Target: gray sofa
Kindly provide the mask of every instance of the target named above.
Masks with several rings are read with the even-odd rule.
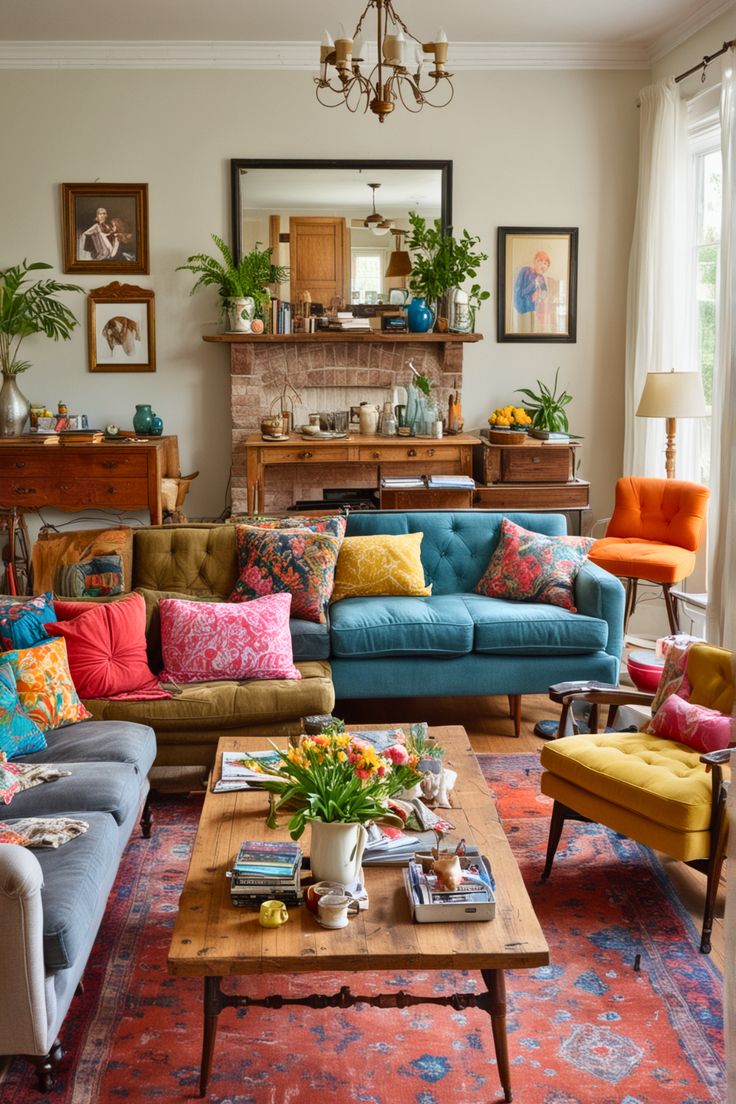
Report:
[[[153,729],[134,723],[88,721],[47,732],[47,749],[13,760],[20,762],[51,763],[69,770],[72,774],[16,794],[8,806],[0,805],[0,821],[37,816],[67,815],[87,821],[89,831],[55,849],[29,849],[13,844],[0,844],[0,929],[4,949],[0,959],[0,1055],[27,1055],[37,1063],[41,1091],[50,1091],[55,1064],[62,1055],[58,1034],[81,978],[101,922],[122,854],[139,817],[145,836],[150,835],[147,776],[157,752]]]

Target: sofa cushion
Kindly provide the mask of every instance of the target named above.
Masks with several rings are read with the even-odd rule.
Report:
[[[326,622],[326,611],[334,583],[335,568],[342,539],[327,532],[313,532],[305,529],[271,530],[239,525],[235,526],[239,569],[239,576],[228,601],[241,602],[282,592],[290,592],[292,599],[291,609],[294,616],[320,623]]]
[[[172,599],[163,599],[160,604],[162,646],[165,669],[161,674],[163,681],[189,683],[213,680],[234,680],[302,679],[293,662],[289,617],[292,599],[290,594],[280,593],[258,598],[243,604],[224,603],[210,604]]]
[[[329,659],[330,650],[329,613],[325,623],[319,623],[291,617],[289,624],[292,642],[293,656],[295,662],[310,660]]]
[[[45,624],[55,619],[52,595],[49,591],[36,596],[24,599],[4,599],[0,601],[0,650],[8,650],[30,647],[48,638],[44,628]]]
[[[474,625],[474,651],[486,654],[546,655],[555,654],[590,653],[605,649],[608,636],[608,624],[604,620],[572,613],[556,605],[517,602],[465,593],[462,599]]]
[[[90,762],[74,763],[66,761],[65,767],[71,774],[15,794],[10,807],[0,807],[0,819],[79,813],[83,811],[109,813],[119,825],[134,816],[142,800],[140,776],[131,764]]]
[[[526,530],[504,516],[500,541],[475,589],[479,593],[492,598],[506,598],[514,601],[557,604],[574,613],[574,580],[594,541],[590,538],[570,536],[549,537]]]
[[[71,675],[79,696],[97,698],[135,695],[141,698],[164,695],[164,691],[148,666],[145,631],[146,619],[146,606],[142,595],[133,592],[118,602],[96,605],[91,608],[83,603],[55,602],[58,619],[46,627],[50,635],[62,635],[66,642]]]
[[[105,813],[90,813],[81,808],[73,812],[89,825],[87,832],[70,841],[57,850],[35,850],[34,854],[41,866],[43,877],[42,899],[43,909],[43,944],[46,970],[53,972],[71,967],[80,953],[87,954],[99,918],[101,893],[107,896],[118,866],[119,832],[114,819]]]
[[[343,657],[405,656],[414,654],[459,656],[472,652],[474,624],[462,600],[454,596],[435,597],[388,597],[346,598],[331,608],[331,637],[333,655]]]
[[[20,701],[13,666],[0,662],[0,751],[10,759],[28,752],[40,750],[46,747],[46,741],[43,732],[25,712]]]
[[[11,666],[15,676],[20,704],[26,713],[42,731],[88,719],[89,714],[79,699],[70,675],[65,642],[60,638],[54,638],[29,648],[0,653],[0,662]]]
[[[235,548],[235,525],[192,525],[151,527],[135,530],[133,536],[133,583],[135,587],[144,587],[152,590],[185,592],[189,595],[216,595],[224,599],[231,593],[237,574],[237,564]]]
[[[421,557],[422,532],[408,534],[383,534],[347,538],[342,544],[335,574],[335,584],[331,599],[333,603],[349,597],[386,596],[426,596],[432,594],[432,587],[426,583]]]
[[[147,725],[124,720],[101,721],[92,720],[49,731],[46,735],[47,746],[44,751],[22,755],[22,761],[28,763],[53,763],[59,765],[84,762],[109,762],[128,763],[135,767],[140,776],[145,777],[154,761],[156,750],[155,732]],[[139,715],[144,706],[138,705]]]

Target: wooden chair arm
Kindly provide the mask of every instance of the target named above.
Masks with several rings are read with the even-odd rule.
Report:
[[[709,768],[729,762],[733,745],[728,746],[730,747],[713,751],[703,754],[700,758],[700,762],[704,764]]]
[[[592,690],[572,692],[561,697],[562,704],[569,704],[575,701],[586,701],[592,704],[606,704],[613,705],[636,704],[651,705],[654,699],[654,694],[646,693],[622,687],[613,690]]]

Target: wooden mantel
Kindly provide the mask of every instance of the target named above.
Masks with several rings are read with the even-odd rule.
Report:
[[[449,332],[443,333],[425,333],[366,331],[359,332],[334,330],[314,333],[270,334],[255,335],[253,334],[232,332],[202,336],[205,342],[266,344],[267,343],[334,343],[405,343],[433,343],[437,344],[472,343],[483,340],[483,335],[479,333],[466,334]]]

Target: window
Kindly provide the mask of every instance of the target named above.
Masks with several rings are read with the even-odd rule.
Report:
[[[722,169],[720,147],[720,127],[717,113],[707,101],[699,107],[691,104],[689,134],[690,140],[691,220],[693,249],[692,260],[695,318],[695,363],[702,376],[706,404],[710,412],[713,393],[713,376],[716,358],[716,343],[720,253]],[[700,476],[703,483],[708,484],[710,473],[711,420],[710,416],[700,420]]]
[[[382,298],[383,290],[383,273],[386,266],[385,251],[357,248],[352,250],[352,294],[353,302],[366,303],[376,303]]]

